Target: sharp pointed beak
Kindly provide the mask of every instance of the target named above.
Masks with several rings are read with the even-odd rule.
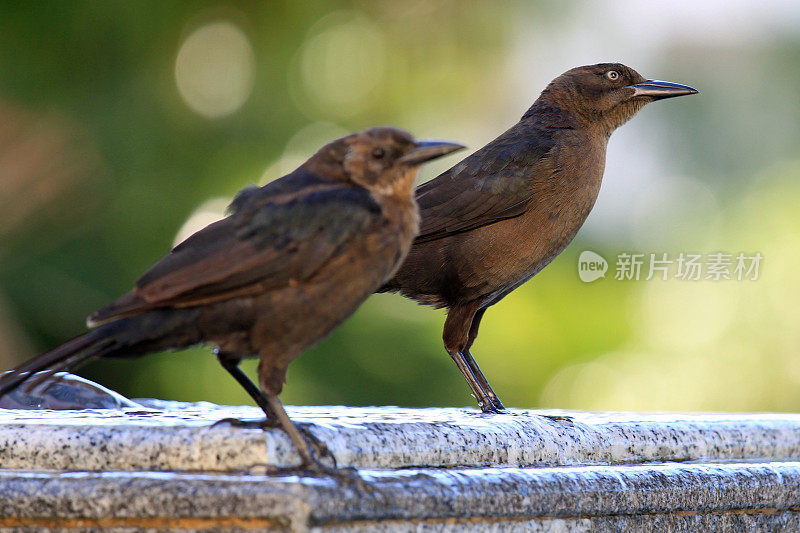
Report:
[[[466,147],[461,144],[449,141],[431,140],[418,140],[412,150],[400,158],[399,162],[412,166],[421,164],[464,148]]]
[[[628,87],[634,90],[632,97],[641,96],[649,96],[655,99],[662,99],[693,94],[700,92],[689,86],[666,81],[654,80],[647,80],[645,81]]]

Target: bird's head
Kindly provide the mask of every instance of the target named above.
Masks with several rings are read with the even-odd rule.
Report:
[[[698,93],[694,88],[676,83],[647,79],[631,68],[619,63],[601,63],[593,65],[577,67],[566,72],[552,81],[541,95],[540,100],[572,114],[586,125],[598,126],[608,134],[629,120],[646,104],[656,100]]]
[[[338,139],[321,148],[309,162],[331,168],[336,168],[336,172],[326,172],[328,176],[336,175],[338,179],[350,182],[382,195],[398,195],[411,197],[414,183],[420,166],[424,163],[463,148],[463,145],[449,141],[427,140],[417,140],[409,133],[401,129],[390,127],[374,127]]]

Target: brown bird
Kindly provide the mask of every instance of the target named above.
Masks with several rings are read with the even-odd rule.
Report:
[[[267,423],[282,426],[297,447],[305,467],[323,469],[288,416],[277,396],[281,392],[289,363],[304,350],[324,338],[396,271],[418,230],[418,213],[412,191],[420,164],[464,147],[458,144],[439,141],[416,141],[407,131],[380,126],[338,139],[324,146],[297,170],[264,186],[244,189],[233,200],[227,217],[200,230],[172,250],[137,281],[134,290],[88,317],[88,326],[97,328],[25,363],[0,378],[0,397],[27,382],[30,389],[60,370],[69,370],[98,357],[128,358],[205,343],[213,345],[219,362],[244,388],[267,415]],[[241,358],[259,357],[259,388],[238,367]]]
[[[470,351],[485,311],[548,265],[571,241],[587,217],[598,194],[604,169],[607,143],[613,131],[633,117],[647,103],[661,99],[697,93],[694,88],[673,83],[646,79],[632,69],[617,62],[573,68],[551,82],[517,124],[476,152],[416,190],[421,216],[420,231],[404,264],[379,292],[398,292],[421,303],[448,310],[443,333],[444,346],[464,376],[483,411],[502,411],[503,405],[480,370]]]

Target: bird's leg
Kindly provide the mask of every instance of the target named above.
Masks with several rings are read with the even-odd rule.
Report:
[[[262,421],[252,421],[229,418],[219,420],[214,425],[226,423],[240,427],[271,428],[281,428],[288,433],[297,447],[297,444],[274,408],[267,395],[249,379],[249,377],[238,367],[240,360],[219,352],[218,357],[219,362],[249,394],[266,415],[266,419]],[[302,432],[320,454],[330,457],[335,464],[335,459],[325,444],[315,437],[303,427],[299,428],[292,423],[292,427],[298,432]],[[298,447],[302,457],[306,462],[302,450]],[[288,419],[281,405],[281,410]],[[307,444],[303,441],[304,446],[308,449]]]
[[[461,352],[467,364],[483,390],[489,398],[496,410],[505,410],[504,406],[485,377],[470,351],[472,345],[477,336],[479,327],[486,310],[486,307],[478,310],[473,319],[471,324],[467,342]]]
[[[325,447],[326,451],[333,462],[333,466],[329,467],[323,464],[317,459],[304,439],[296,425],[292,422],[279,399],[276,395],[267,394],[266,397],[271,407],[283,429],[289,436],[301,456],[302,462],[300,468],[313,472],[330,476],[345,484],[359,491],[383,497],[382,493],[363,479],[355,468],[338,468],[335,458]]]
[[[477,363],[474,359],[469,349],[462,349],[462,356],[491,403],[494,408],[492,411],[501,411],[506,409],[481,371]]]
[[[492,401],[479,384],[466,361],[462,353],[457,349],[447,351],[464,377],[479,405],[482,411],[487,412],[495,411]]]
[[[329,451],[328,454],[334,461],[334,467],[331,469],[322,464],[315,456],[298,428],[290,419],[278,397],[274,395],[265,395],[266,399],[269,404],[271,409],[276,415],[278,421],[283,430],[291,439],[301,457],[302,461],[301,468],[328,473],[336,472],[335,459]],[[307,432],[305,432],[307,437],[317,440]]]
[[[469,336],[476,314],[480,312],[479,305],[476,301],[469,304],[453,306],[449,310],[444,325],[443,338],[446,349],[464,377],[478,402],[479,406],[483,412],[497,412],[499,409],[478,380],[468,361],[473,358],[464,355],[465,347],[469,347]]]
[[[259,389],[239,367],[240,359],[234,358],[220,352],[216,355],[223,368],[228,371],[235,380],[240,384],[256,403],[264,412],[266,416],[265,421],[248,421],[232,418],[226,418],[218,421],[214,424],[227,423],[238,426],[256,426],[260,428],[269,427],[279,427],[279,420],[277,415],[272,408],[263,392]]]

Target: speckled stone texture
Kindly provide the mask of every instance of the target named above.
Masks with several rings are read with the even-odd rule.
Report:
[[[800,415],[781,415],[592,413],[512,410],[502,415],[484,415],[472,409],[402,409],[396,408],[288,407],[290,415],[329,447],[340,466],[358,467],[363,483],[346,483],[333,478],[296,473],[266,474],[298,461],[287,437],[277,430],[246,429],[213,422],[226,417],[258,419],[260,411],[254,408],[142,401],[143,408],[73,411],[21,411],[0,409],[0,529],[196,530],[393,531],[687,531],[710,530],[743,531],[800,531]]]

